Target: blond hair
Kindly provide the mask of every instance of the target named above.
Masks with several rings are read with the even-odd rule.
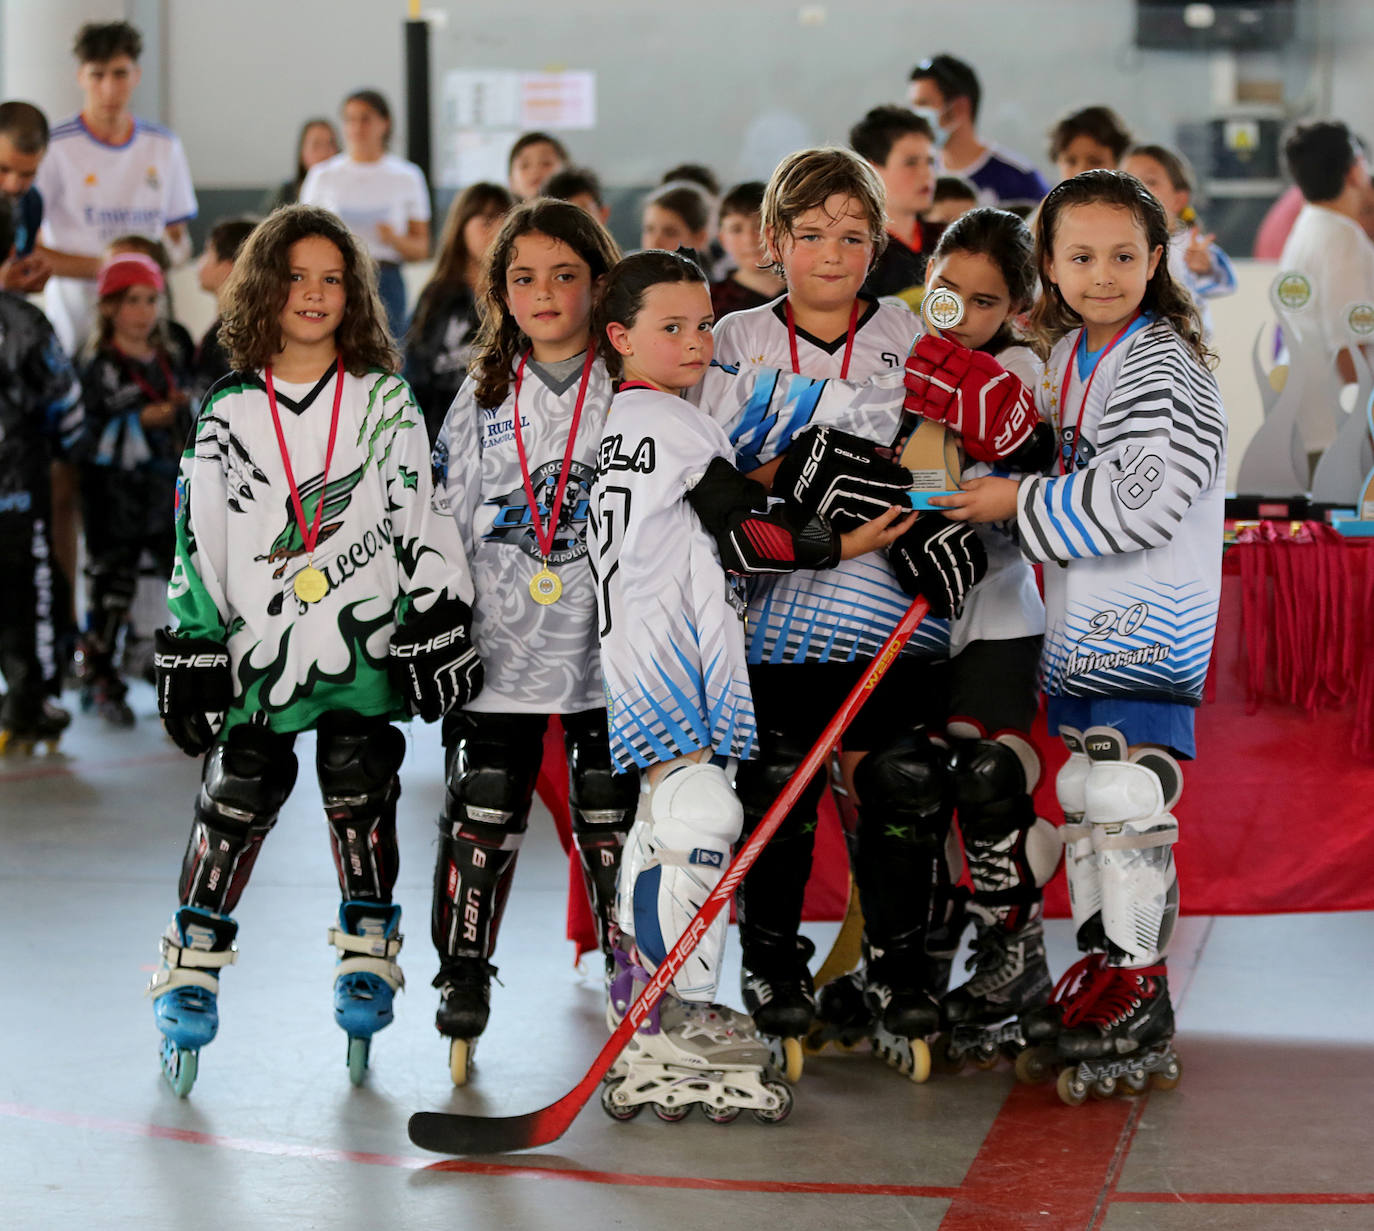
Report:
[[[804,212],[823,207],[832,195],[848,196],[858,203],[866,219],[873,248],[872,260],[876,261],[887,245],[885,190],[881,179],[869,163],[854,152],[838,147],[823,147],[798,151],[788,156],[777,166],[766,187],[761,208],[761,226],[765,235],[771,232],[773,239],[772,255],[777,256],[776,246],[783,236],[793,236],[796,221]],[[774,263],[773,270],[781,276],[784,272],[780,263]]]

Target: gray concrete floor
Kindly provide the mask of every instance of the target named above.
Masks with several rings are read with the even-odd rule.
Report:
[[[472,1087],[457,1093],[449,1084],[445,1046],[432,1029],[434,957],[428,941],[428,896],[442,759],[435,730],[413,729],[401,809],[403,962],[411,981],[393,1027],[377,1037],[367,1087],[352,1089],[329,1006],[334,955],[324,938],[338,900],[316,788],[307,771],[267,843],[238,913],[240,960],[223,978],[221,1035],[205,1052],[191,1099],[179,1102],[160,1080],[151,1010],[140,994],[171,907],[198,769],[161,735],[150,689],[134,690],[139,726],[117,733],[79,716],[58,757],[0,760],[0,926],[6,979],[0,1019],[0,1228],[423,1228],[788,1227],[939,1228],[1265,1229],[1374,1228],[1374,1159],[1368,1148],[1367,1112],[1374,1103],[1374,1003],[1367,972],[1374,922],[1368,914],[1184,920],[1172,959],[1185,1077],[1176,1092],[1065,1109],[1048,1089],[1016,1087],[1007,1068],[912,1085],[863,1054],[812,1059],[788,1124],[714,1126],[698,1116],[670,1126],[648,1115],[621,1126],[590,1105],[557,1144],[521,1156],[444,1162],[412,1148],[405,1118],[422,1107],[508,1114],[550,1104],[580,1078],[604,1039],[598,968],[574,969],[563,934],[567,869],[546,816],[537,817],[522,857],[498,955],[502,978]],[[1072,960],[1067,925],[1050,924],[1054,970]],[[835,927],[816,925],[811,932],[824,950]],[[303,737],[297,751],[309,768],[313,740]]]

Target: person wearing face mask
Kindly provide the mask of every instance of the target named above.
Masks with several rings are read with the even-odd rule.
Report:
[[[944,52],[920,62],[909,76],[908,100],[913,109],[928,116],[941,146],[941,173],[961,176],[974,184],[979,194],[979,204],[1005,207],[1034,205],[1048,192],[1048,185],[1039,172],[1024,158],[981,139],[976,128],[982,88],[970,65]]]

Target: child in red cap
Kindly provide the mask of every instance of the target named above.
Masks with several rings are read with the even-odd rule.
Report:
[[[134,720],[116,658],[145,551],[160,576],[170,573],[174,552],[172,509],[181,446],[189,429],[189,377],[182,354],[168,345],[159,318],[159,298],[165,283],[157,262],[144,254],[124,252],[109,258],[97,274],[98,316],[89,359],[81,365],[87,429],[80,476],[82,513],[85,527],[88,613],[81,651],[83,681],[82,704],[116,726],[130,726]]]

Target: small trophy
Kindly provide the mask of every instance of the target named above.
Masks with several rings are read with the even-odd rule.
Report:
[[[934,508],[929,502],[932,497],[957,494],[963,463],[958,437],[942,424],[919,417],[901,452],[900,464],[911,472],[912,482],[908,495],[913,508],[923,510]],[[950,289],[941,287],[928,292],[921,303],[921,313],[928,327],[937,333],[956,327],[963,320],[965,309],[961,297]]]
[[[1322,460],[1325,465],[1329,456],[1336,455],[1342,465],[1340,476],[1344,483],[1364,469],[1365,475],[1354,490],[1356,504],[1352,514],[1344,509],[1332,510],[1331,523],[1338,532],[1348,537],[1374,537],[1374,372],[1365,357],[1363,346],[1374,338],[1374,305],[1362,302],[1349,305],[1344,313],[1347,345],[1359,379],[1359,391],[1355,405],[1336,440]]]

